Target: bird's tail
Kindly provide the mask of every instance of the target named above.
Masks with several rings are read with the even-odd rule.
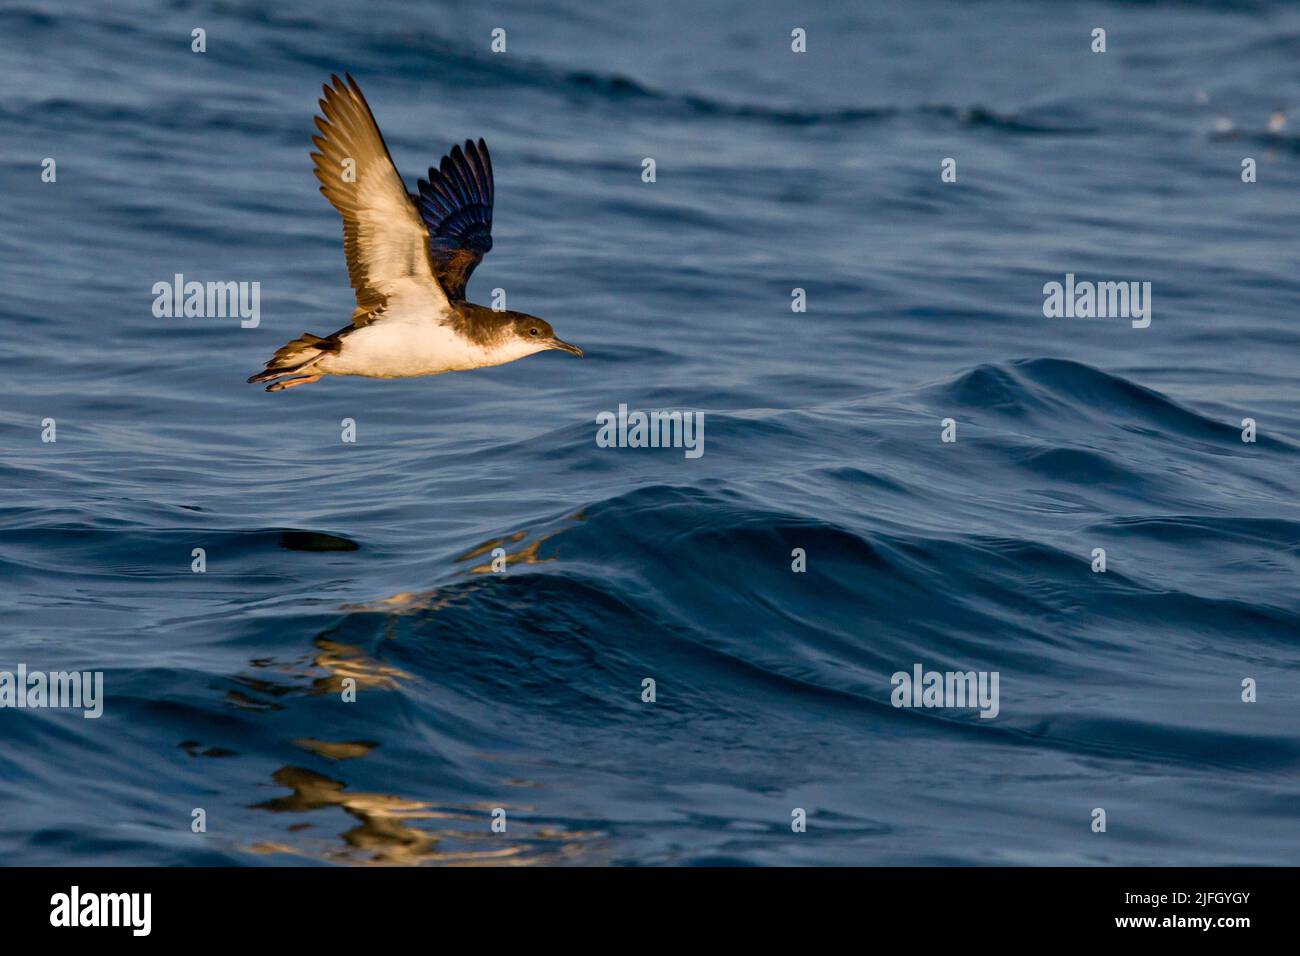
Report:
[[[339,350],[338,340],[331,338],[324,338],[305,332],[299,338],[292,340],[277,350],[267,363],[264,370],[251,376],[246,380],[250,383],[257,383],[269,381],[309,369],[331,352]],[[272,386],[268,390],[279,390]]]

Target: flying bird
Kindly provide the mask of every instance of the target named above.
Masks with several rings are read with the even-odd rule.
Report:
[[[249,383],[271,382],[268,392],[314,383],[327,374],[389,378],[423,376],[504,364],[550,348],[582,356],[581,348],[558,339],[547,321],[522,312],[494,310],[465,300],[470,275],[491,247],[494,185],[491,159],[484,139],[457,146],[408,194],[359,85],[347,74],[325,86],[312,156],[320,190],[343,218],[344,253],[357,304],[349,325],[324,338],[307,332],[281,347]]]

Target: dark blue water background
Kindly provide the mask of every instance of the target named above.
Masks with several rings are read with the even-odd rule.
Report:
[[[1268,134],[1272,111],[1300,112],[1300,9],[1284,3],[723,3],[53,2],[14,0],[0,10],[1,273],[0,668],[103,670],[108,701],[99,721],[68,711],[0,711],[0,861],[8,863],[1296,863],[1300,855],[1300,586],[1297,122]],[[495,247],[469,286],[477,302],[503,287],[511,307],[545,316],[588,357],[547,353],[499,368],[400,382],[337,379],[274,396],[243,382],[288,337],[340,327],[352,310],[336,215],[318,193],[307,153],[321,81],[346,69],[362,83],[408,186],[456,140],[485,136],[497,163]],[[1043,318],[1042,284],[1065,276],[1152,282],[1153,324]],[[1001,714],[892,708],[889,675],[913,666],[999,672]],[[596,414],[619,407],[704,411],[706,453],[596,447]],[[261,326],[220,318],[154,318],[151,287],[179,272],[192,279],[261,282]],[[510,552],[507,573],[487,571],[492,547]],[[940,183],[942,158],[958,160],[958,183]],[[790,52],[792,28],[808,30],[808,53]],[[492,808],[507,809],[507,834],[489,831]],[[1095,26],[1108,29],[1108,52],[1089,52]],[[57,159],[57,183],[40,182],[42,158]],[[1258,183],[1240,182],[1245,156],[1258,161]],[[489,52],[493,28],[507,30],[507,53]],[[808,832],[791,833],[794,807],[808,810]],[[1258,442],[1241,442],[1242,418],[1258,421]],[[1240,701],[1245,677],[1259,682],[1258,703]],[[207,30],[207,53],[190,52],[193,28]],[[657,183],[641,182],[642,158],[657,160]],[[1108,811],[1107,834],[1089,829],[1095,807]],[[1095,547],[1107,549],[1108,572],[1089,570]],[[959,423],[956,444],[939,441],[946,417]],[[793,288],[807,290],[807,313],[790,311]],[[207,573],[191,572],[192,549],[206,549]]]

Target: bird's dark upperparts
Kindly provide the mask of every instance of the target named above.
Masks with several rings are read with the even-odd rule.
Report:
[[[451,324],[462,336],[485,346],[493,346],[512,335],[524,340],[533,339],[545,344],[546,348],[565,351],[580,357],[584,355],[582,348],[557,338],[550,324],[541,318],[526,313],[506,310],[496,310],[463,300],[453,300],[451,304],[455,314]]]
[[[350,324],[326,337],[306,333],[282,346],[249,382],[269,382],[268,392],[314,383],[327,374],[388,378],[424,376],[507,363],[542,350],[559,350],[582,356],[582,349],[558,338],[547,321],[522,312],[498,311],[465,300],[469,276],[492,246],[491,231],[494,202],[494,177],[490,155],[483,139],[456,147],[408,194],[359,86],[349,75],[325,85],[312,156],[321,191],[342,216],[345,255],[356,302]]]

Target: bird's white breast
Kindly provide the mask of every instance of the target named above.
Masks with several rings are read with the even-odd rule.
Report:
[[[542,348],[531,342],[512,337],[499,344],[485,347],[459,335],[451,326],[424,319],[405,321],[387,318],[344,335],[340,352],[326,357],[318,366],[319,370],[333,375],[355,375],[381,378],[423,376],[507,363],[537,352]]]
[[[459,336],[448,326],[429,321],[409,322],[380,321],[363,327],[344,336],[340,353],[330,356],[321,363],[322,370],[331,374],[379,377],[404,377],[436,374],[448,371],[471,369],[490,363],[486,350],[472,342]]]
[[[450,371],[465,370],[510,362],[540,350],[544,347],[512,336],[504,336],[500,342],[485,346],[458,334],[453,324],[456,314],[433,279],[409,278],[387,284],[383,290],[386,296],[385,309],[375,320],[342,336],[341,349],[324,357],[315,369],[326,374],[390,378],[432,375]]]

